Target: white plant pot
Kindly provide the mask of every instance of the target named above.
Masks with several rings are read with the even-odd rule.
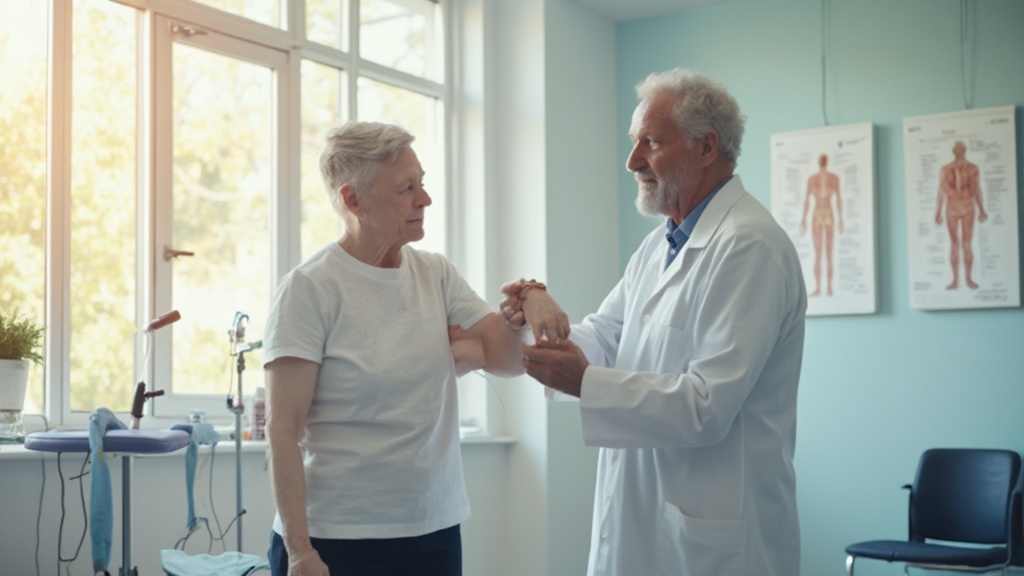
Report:
[[[14,360],[0,359],[0,443],[22,442],[24,440],[25,432],[22,422],[22,414],[27,388],[30,364],[28,360]]]

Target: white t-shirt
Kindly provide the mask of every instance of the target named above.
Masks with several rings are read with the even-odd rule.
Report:
[[[390,538],[422,535],[463,522],[470,514],[463,478],[459,441],[456,378],[447,327],[455,323],[467,329],[492,311],[443,256],[403,246],[401,267],[395,269],[372,267],[354,258],[333,241],[287,275],[281,283],[271,308],[264,337],[264,363],[283,357],[296,357],[321,364],[303,440],[308,526],[311,537],[335,539]],[[279,515],[274,522],[274,531],[283,532]]]

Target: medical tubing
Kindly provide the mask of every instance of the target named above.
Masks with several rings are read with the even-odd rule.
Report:
[[[139,331],[137,334],[143,339],[144,353],[143,359],[140,365],[138,374],[134,382],[140,382],[143,380],[143,376],[146,370],[151,351],[151,340],[152,336],[150,332]]]

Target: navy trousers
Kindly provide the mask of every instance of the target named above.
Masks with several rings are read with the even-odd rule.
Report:
[[[312,545],[328,568],[332,576],[462,576],[462,551],[460,526],[456,526],[420,536],[383,539],[325,539],[311,538]],[[268,555],[272,576],[288,576],[288,556],[282,537],[272,530]]]

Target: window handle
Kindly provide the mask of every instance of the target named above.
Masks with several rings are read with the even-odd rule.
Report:
[[[182,36],[186,38],[189,38],[195,35],[206,35],[208,32],[203,29],[188,25],[176,23],[169,23],[169,28],[172,34],[178,36]]]
[[[182,256],[187,256],[189,257],[194,256],[194,252],[190,251],[180,250],[175,249],[168,245],[164,245],[164,251],[163,256],[165,261],[171,261],[175,258]]]

